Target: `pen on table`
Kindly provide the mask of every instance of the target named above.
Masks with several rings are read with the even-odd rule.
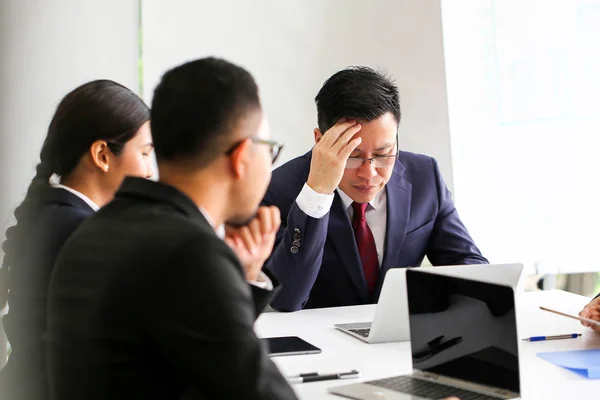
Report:
[[[575,333],[573,334],[569,334],[550,336],[535,336],[523,339],[521,340],[526,341],[531,341],[529,342],[538,341],[552,340],[565,339],[577,338],[583,335],[580,333]]]
[[[292,383],[302,383],[322,381],[327,380],[356,378],[360,376],[360,372],[356,370],[351,370],[353,371],[338,373],[324,374],[322,375],[316,372],[306,373],[301,374],[293,376],[288,376],[287,379]]]

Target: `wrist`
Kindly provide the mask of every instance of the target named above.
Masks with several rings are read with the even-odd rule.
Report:
[[[322,194],[330,195],[333,194],[334,189],[329,188],[314,182],[315,181],[311,179],[310,175],[306,183],[311,189],[317,193]]]
[[[246,272],[245,276],[247,281],[255,282],[259,282],[260,280],[260,274],[261,268],[257,268],[257,267],[253,265],[254,266],[250,266]]]

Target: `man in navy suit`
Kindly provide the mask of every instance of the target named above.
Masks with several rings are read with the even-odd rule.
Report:
[[[266,265],[284,286],[272,302],[274,308],[281,311],[375,303],[378,299],[386,271],[391,268],[419,266],[426,255],[433,265],[453,265],[487,263],[461,221],[434,158],[399,150],[397,133],[401,115],[397,86],[387,77],[367,67],[353,67],[338,72],[326,81],[316,97],[319,127],[314,130],[315,145],[311,152],[292,160],[275,170],[263,203],[277,206],[281,210],[282,222],[273,252]]]

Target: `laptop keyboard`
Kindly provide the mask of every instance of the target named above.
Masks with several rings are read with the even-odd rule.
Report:
[[[452,396],[456,396],[463,400],[497,400],[498,398],[489,396],[436,383],[414,378],[409,376],[399,376],[380,380],[365,382],[369,384],[400,392],[423,397],[429,399],[443,399]]]
[[[370,328],[363,328],[361,329],[349,329],[350,332],[357,334],[362,337],[367,338],[369,337],[370,332]]]

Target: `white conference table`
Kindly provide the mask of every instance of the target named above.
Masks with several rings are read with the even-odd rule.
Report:
[[[409,373],[412,368],[409,342],[377,344],[368,344],[332,328],[335,323],[372,321],[376,305],[346,307],[305,310],[292,313],[266,313],[260,316],[256,323],[255,329],[259,337],[298,336],[322,349],[322,353],[313,355],[274,357],[274,361],[284,375],[291,375],[309,372],[341,372],[356,369],[361,372],[361,378],[297,384],[293,386],[300,399],[312,400],[341,398],[327,393],[327,387]],[[517,293],[517,315],[519,338],[541,335],[550,335],[572,333],[583,333],[582,338],[537,342],[520,342],[519,352],[521,376],[521,393],[523,399],[600,399],[600,380],[589,380],[573,372],[563,369],[537,357],[538,352],[600,348],[600,335],[582,326],[576,321],[539,310],[538,306],[545,306],[577,314],[590,299],[563,291],[553,290],[538,292]]]

